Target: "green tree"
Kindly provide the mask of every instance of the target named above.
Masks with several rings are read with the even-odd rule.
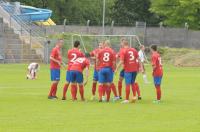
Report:
[[[121,25],[134,25],[136,21],[143,21],[148,23],[149,24],[155,24],[159,23],[160,19],[159,17],[149,11],[150,5],[151,5],[150,0],[116,0],[113,7],[111,17],[115,22],[116,24]]]
[[[20,2],[27,5],[42,8],[48,8],[52,10],[53,11],[52,18],[57,24],[62,24],[64,19],[67,19],[67,24],[86,24],[87,20],[89,20],[91,21],[91,25],[100,25],[102,22],[102,7],[103,1],[101,0],[17,0]],[[114,1],[115,0],[106,0],[106,11],[107,13],[106,18],[106,22],[109,23],[110,19],[108,14],[110,13],[111,6],[113,5]],[[14,2],[16,0],[10,0]]]
[[[184,23],[188,23],[190,28],[195,29],[200,29],[200,0],[152,0],[152,5],[150,10],[154,13],[159,14],[157,15],[163,16],[164,20],[164,24],[171,26],[184,26]]]

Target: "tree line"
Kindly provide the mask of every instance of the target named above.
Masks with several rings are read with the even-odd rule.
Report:
[[[165,25],[170,26],[179,27],[183,27],[186,22],[189,26],[189,28],[196,29],[200,29],[200,0],[105,0],[106,2],[105,11],[106,9],[105,18],[105,24],[109,26],[113,20],[115,25],[122,26],[130,26],[135,25],[135,21],[143,21],[152,26],[157,25],[161,22]],[[57,24],[63,24],[63,20],[66,19],[66,24],[75,24],[86,25],[87,20],[90,20],[90,25],[102,25],[103,0],[17,0],[23,4],[43,8],[48,8],[53,11],[52,18]],[[13,2],[16,0],[11,0],[9,1]]]

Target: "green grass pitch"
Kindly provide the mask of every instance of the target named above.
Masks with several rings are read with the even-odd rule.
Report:
[[[120,104],[120,102],[101,103],[88,101],[84,102],[78,101],[72,103],[70,93],[68,90],[68,101],[56,100],[48,100],[47,95],[49,91],[50,84],[49,73],[49,65],[42,65],[39,72],[39,78],[33,81],[25,79],[26,69],[27,65],[23,64],[0,65],[1,80],[0,78],[0,132],[81,132],[143,132],[165,132],[173,131],[182,132],[200,132],[200,68],[176,68],[172,66],[164,66],[164,76],[162,86],[163,100],[161,104],[153,104],[152,102],[155,97],[155,91],[153,84],[146,85],[142,83],[142,76],[139,74],[137,78],[139,83],[143,99],[133,104]],[[90,98],[91,93],[92,75],[92,70],[91,72],[89,84],[85,88],[85,92],[86,100]],[[65,71],[62,70],[61,82],[58,91],[58,95],[61,99],[63,85],[65,78]],[[151,68],[149,65],[147,68],[149,81],[151,78]],[[117,74],[115,77],[115,82],[117,85],[118,76]],[[125,92],[123,88],[123,93]]]

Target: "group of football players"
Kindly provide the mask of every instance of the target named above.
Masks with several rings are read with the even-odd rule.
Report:
[[[62,100],[66,100],[66,95],[69,85],[71,85],[71,95],[73,101],[77,100],[77,93],[79,87],[80,96],[82,101],[86,100],[85,99],[84,94],[84,86],[87,84],[89,75],[90,59],[94,64],[94,70],[92,88],[92,95],[91,100],[95,100],[96,88],[98,82],[98,98],[99,102],[110,102],[111,91],[114,95],[113,101],[122,99],[122,83],[124,78],[126,86],[125,89],[125,98],[121,103],[127,103],[134,102],[137,100],[141,100],[140,90],[138,84],[135,80],[138,73],[141,72],[145,83],[149,83],[146,76],[145,71],[144,65],[145,59],[144,51],[145,47],[141,44],[139,53],[135,48],[131,47],[126,39],[121,39],[120,46],[120,50],[117,54],[112,48],[109,40],[103,41],[99,43],[98,47],[89,53],[85,53],[81,52],[80,47],[81,46],[79,41],[75,41],[72,49],[68,50],[67,56],[68,60],[68,65],[66,73],[66,82],[63,89],[63,95]],[[63,45],[64,41],[61,39],[59,39],[56,44],[56,45],[52,50],[50,57],[50,61],[51,79],[52,82],[50,91],[47,99],[53,99],[57,98],[56,93],[58,84],[60,80],[60,69],[63,64],[61,54],[61,49]],[[161,89],[160,87],[163,73],[160,55],[157,51],[157,46],[153,44],[150,48],[151,52],[151,62],[153,70],[154,85],[156,89],[157,99],[153,102],[160,103],[161,97]],[[114,76],[121,67],[120,75],[118,83],[118,93],[115,85],[113,81]],[[134,97],[129,98],[131,89]],[[85,69],[85,79],[83,76],[83,72]]]

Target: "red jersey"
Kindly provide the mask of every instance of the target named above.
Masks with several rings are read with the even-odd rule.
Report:
[[[90,63],[88,59],[84,57],[79,57],[81,58],[77,58],[73,63],[71,66],[70,70],[73,70],[78,71],[82,73],[85,68],[88,67],[89,69]]]
[[[95,57],[99,54],[97,53],[102,49],[97,48],[95,49],[91,52],[90,53],[91,57]],[[99,68],[96,64],[96,57],[94,60],[94,68],[95,70],[99,70]]]
[[[107,47],[99,51],[98,56],[98,64],[100,69],[106,67],[114,68],[113,67],[114,63],[112,62],[114,62],[116,57],[115,58],[115,53],[114,52],[111,48]]]
[[[84,55],[78,48],[75,48],[68,50],[68,55],[67,53],[68,61],[68,70],[70,70],[70,68],[73,63],[76,59],[80,57],[84,57]]]
[[[116,58],[120,58],[120,55],[121,57],[123,53],[125,49],[126,48],[120,48],[120,49],[116,56],[118,57]]]
[[[163,71],[162,66],[160,54],[157,52],[153,52],[151,58],[151,60],[152,66],[156,67],[153,69],[153,76],[162,76],[163,75]]]
[[[121,54],[120,57],[121,61],[123,61],[124,68],[125,72],[137,72],[139,70],[138,67],[139,62],[138,57],[138,51],[137,53],[136,49],[132,48],[125,48]]]
[[[51,52],[50,56],[57,60],[60,60],[58,61],[62,62],[62,58],[60,50],[61,49],[57,46],[53,48]],[[60,69],[60,65],[58,63],[51,60],[50,61],[50,69]]]

